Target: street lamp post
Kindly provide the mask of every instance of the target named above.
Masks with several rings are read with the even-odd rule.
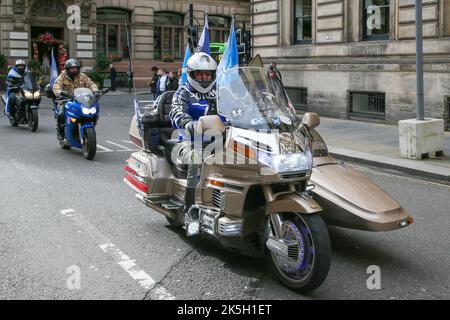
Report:
[[[423,60],[423,39],[422,6],[422,0],[415,0],[416,14],[416,68],[417,90],[417,104],[416,108],[417,112],[417,120],[424,121],[424,83]]]

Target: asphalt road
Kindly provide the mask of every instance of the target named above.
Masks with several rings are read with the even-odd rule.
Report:
[[[0,299],[159,299],[163,298],[196,299],[449,299],[450,240],[448,231],[450,226],[449,203],[450,187],[372,168],[359,168],[408,209],[417,222],[407,229],[386,233],[370,233],[330,227],[333,250],[331,270],[324,284],[310,295],[299,295],[284,288],[267,269],[264,260],[249,258],[230,253],[205,240],[186,238],[184,234],[169,227],[164,217],[144,207],[122,181],[124,164],[134,146],[128,142],[128,128],[133,110],[131,97],[107,95],[103,100],[102,117],[97,128],[99,151],[94,162],[83,160],[80,151],[60,149],[55,136],[54,123],[48,101],[44,101],[40,113],[40,127],[38,133],[31,133],[25,128],[12,128],[4,116],[0,120]],[[381,290],[367,289],[368,266],[379,266],[381,273]]]

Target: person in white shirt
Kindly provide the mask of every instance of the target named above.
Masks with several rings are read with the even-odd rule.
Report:
[[[157,85],[157,95],[158,97],[166,91],[167,91],[167,87],[169,80],[169,76],[168,78],[167,72],[165,68],[164,67],[161,71],[161,75],[158,80]]]

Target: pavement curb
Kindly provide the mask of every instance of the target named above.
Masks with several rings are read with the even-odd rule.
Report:
[[[380,155],[376,155],[362,152],[339,148],[331,147],[329,145],[329,153],[337,159],[345,161],[373,165],[396,170],[417,176],[445,182],[450,182],[450,170],[442,167],[442,168],[422,163],[411,162],[415,160],[399,159]]]

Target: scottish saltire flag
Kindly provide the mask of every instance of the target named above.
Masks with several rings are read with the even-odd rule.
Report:
[[[209,30],[208,17],[206,13],[205,16],[205,22],[203,30],[200,39],[198,43],[196,52],[202,52],[211,55],[210,44],[210,37]]]
[[[53,48],[52,47],[51,56],[51,63],[50,80],[50,84],[52,88],[54,84],[58,76],[57,64],[56,63],[53,52]]]
[[[234,19],[233,19],[228,40],[224,53],[218,67],[217,72],[219,74],[226,70],[239,66],[239,61],[238,50],[235,31],[234,24]]]
[[[182,66],[182,73],[181,80],[179,83],[179,87],[180,87],[187,84],[187,63],[189,59],[191,56],[190,47],[189,49],[189,44],[188,44],[185,51],[185,55]]]

